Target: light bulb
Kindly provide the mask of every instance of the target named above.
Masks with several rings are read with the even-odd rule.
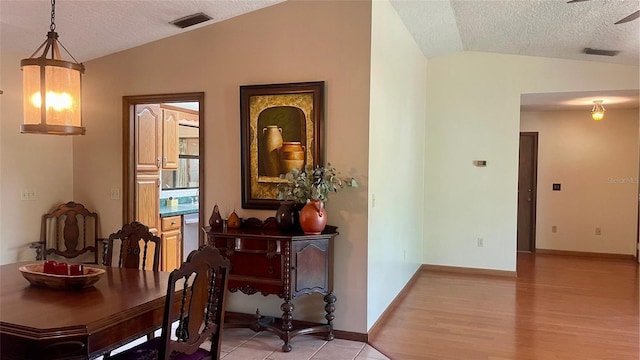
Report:
[[[71,108],[73,101],[70,95],[66,92],[60,93],[56,93],[52,91],[48,91],[46,95],[46,105],[47,109],[53,108],[53,110],[57,111],[61,111],[66,109]],[[30,99],[30,102],[37,108],[41,108],[41,97],[39,92],[33,94]]]
[[[598,121],[602,120],[604,116],[604,112],[606,111],[603,105],[602,104],[602,100],[594,100],[594,105],[591,112],[593,120]]]

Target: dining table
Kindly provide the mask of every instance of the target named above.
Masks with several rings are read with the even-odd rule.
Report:
[[[169,273],[163,272],[94,265],[86,265],[105,269],[105,273],[93,286],[77,290],[60,290],[32,285],[20,274],[19,267],[29,262],[0,265],[0,356],[1,360],[56,359],[92,359],[147,334],[151,333],[162,325]]]

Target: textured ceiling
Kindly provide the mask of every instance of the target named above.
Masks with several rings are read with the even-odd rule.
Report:
[[[56,28],[61,42],[79,62],[83,62],[191,30],[278,3],[285,0],[57,0],[56,5]],[[0,46],[4,49],[30,54],[45,40],[50,23],[51,0],[0,0]],[[169,23],[182,17],[203,11],[213,19],[186,29],[180,29]]]
[[[640,0],[591,0],[568,4],[566,0],[390,0],[392,4],[427,58],[463,51],[480,51],[639,65],[640,51],[640,20],[614,26],[616,21],[640,9]],[[56,23],[61,42],[77,60],[83,62],[184,32],[279,3],[284,0],[58,0],[56,4]],[[50,22],[50,0],[0,0],[0,50],[31,54],[46,37]],[[172,20],[202,11],[214,19],[187,29],[180,29],[170,24]],[[621,51],[616,57],[588,55],[582,52],[586,47]],[[637,108],[637,93],[630,98]],[[551,97],[542,95],[545,101],[550,101]]]
[[[640,0],[592,0],[569,4],[563,0],[391,0],[392,4],[416,40],[427,58],[462,50],[538,56],[639,65],[640,49],[640,19],[616,26],[615,22],[640,9]],[[583,54],[586,47],[621,51],[615,58]]]

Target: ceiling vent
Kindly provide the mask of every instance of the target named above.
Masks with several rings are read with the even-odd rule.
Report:
[[[609,56],[616,56],[619,52],[620,51],[614,50],[604,50],[600,49],[584,48],[584,53],[592,55]]]
[[[177,19],[171,22],[171,24],[183,29],[203,22],[207,21],[211,19],[211,17],[201,12],[194,14],[190,15]]]

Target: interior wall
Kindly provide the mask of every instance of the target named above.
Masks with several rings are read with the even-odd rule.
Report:
[[[10,263],[35,259],[35,251],[29,248],[29,243],[40,240],[41,216],[61,203],[73,200],[73,181],[72,138],[63,136],[24,134],[19,133],[23,117],[22,100],[22,73],[20,69],[20,60],[30,55],[6,51],[0,51],[0,89],[4,90],[0,97],[2,102],[0,110],[0,162],[2,170],[0,174],[0,202],[3,209],[0,218],[0,264]],[[34,200],[21,200],[23,190],[33,191],[36,195]]]
[[[3,130],[1,118],[2,119],[4,118],[4,114],[1,110],[5,108],[4,96],[2,96],[4,92],[4,87],[3,76],[5,71],[2,64],[4,63],[4,56],[0,53],[0,141],[2,138]],[[3,217],[3,187],[3,177],[2,158],[3,150],[0,142],[0,219],[4,218]],[[0,233],[0,244],[2,244],[3,243],[2,238],[3,238],[1,230]],[[0,260],[0,265],[5,263],[1,257]],[[1,40],[1,34],[0,36],[0,42]],[[2,225],[0,222],[0,226]]]
[[[640,88],[638,66],[633,66],[524,56],[474,52],[463,52],[430,59],[427,68],[427,105],[428,113],[426,125],[425,238],[423,261],[428,264],[515,271],[516,257],[517,192],[518,150],[520,124],[520,94],[527,93],[636,89]],[[473,166],[473,160],[487,160],[487,167]],[[482,238],[485,246],[477,247],[477,238]]]
[[[422,262],[424,170],[424,131],[426,84],[423,80],[426,76],[426,63],[424,57],[389,1],[374,1],[372,7],[371,72],[371,87],[369,149],[369,223],[367,287],[368,296],[367,313],[367,328],[371,327],[416,271]]]
[[[538,132],[538,169],[536,225],[536,248],[557,250],[634,255],[636,243],[638,175],[638,109],[608,109],[602,121],[593,121],[588,108],[582,111],[521,112],[521,131]],[[561,191],[552,191],[552,183],[561,183]],[[602,235],[595,234],[598,227]],[[551,231],[554,225],[557,232]]]
[[[74,140],[75,194],[78,199],[94,204],[102,220],[102,235],[121,227],[122,203],[109,198],[111,188],[122,187],[122,96],[204,91],[205,107],[201,120],[206,122],[204,135],[206,159],[203,190],[206,219],[216,203],[223,214],[236,210],[240,216],[264,218],[275,215],[275,211],[246,210],[241,208],[241,182],[239,86],[325,80],[325,159],[343,173],[361,178],[361,187],[332,194],[327,204],[330,224],[338,226],[339,235],[335,243],[334,290],[337,297],[335,328],[347,331],[366,333],[366,300],[367,226],[367,185],[371,3],[359,1],[288,1],[283,3],[179,35],[88,62],[83,86],[87,135]],[[254,314],[258,306],[262,314],[280,316],[282,299],[274,296],[236,294],[229,298],[229,310]],[[320,295],[311,295],[295,300],[294,318],[315,321],[324,320],[324,304]]]

